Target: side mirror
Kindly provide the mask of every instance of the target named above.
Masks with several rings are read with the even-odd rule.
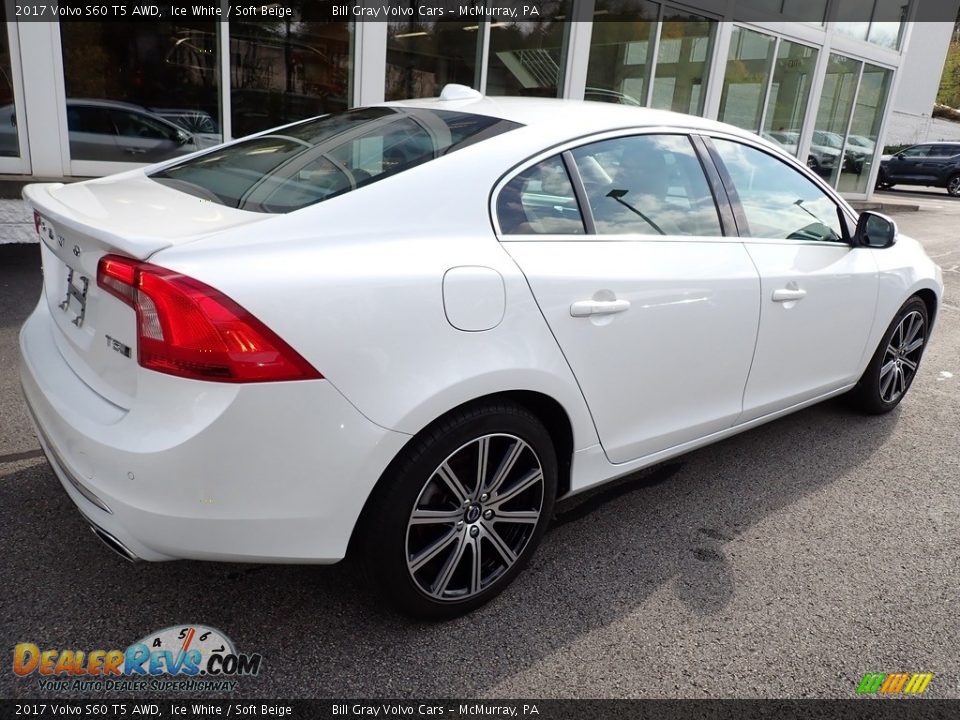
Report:
[[[854,241],[856,245],[880,249],[890,247],[895,243],[898,229],[894,220],[884,215],[871,211],[865,211],[860,214],[855,232]]]

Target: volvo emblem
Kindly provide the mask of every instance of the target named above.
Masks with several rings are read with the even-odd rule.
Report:
[[[479,505],[471,505],[468,509],[466,513],[465,518],[466,522],[473,523],[480,519],[481,513],[481,509]]]
[[[75,257],[79,257],[81,254],[81,250],[79,246],[80,245],[75,245],[72,252]]]

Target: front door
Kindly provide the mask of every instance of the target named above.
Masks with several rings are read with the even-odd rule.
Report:
[[[872,249],[852,247],[846,240],[838,205],[815,183],[784,162],[756,148],[728,140],[712,140],[734,184],[747,226],[740,229],[747,250],[761,277],[760,326],[755,357],[744,397],[743,422],[825,394],[855,381],[862,364],[878,298],[878,272]]]

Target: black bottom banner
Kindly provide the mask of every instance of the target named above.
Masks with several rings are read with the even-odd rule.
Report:
[[[903,699],[815,700],[325,700],[213,700],[203,699],[147,700],[0,700],[0,720],[69,717],[89,720],[149,718],[154,720],[211,718],[291,718],[315,720],[338,720],[360,718],[395,720],[399,718],[444,718],[448,720],[476,720],[482,718],[521,718],[543,720],[606,720],[610,719],[665,720],[750,720],[754,718],[812,718],[869,719],[960,718],[960,700]]]

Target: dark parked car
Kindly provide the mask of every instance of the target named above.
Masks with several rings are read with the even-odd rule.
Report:
[[[960,142],[938,142],[915,145],[890,156],[885,156],[882,160],[877,182],[878,189],[886,189],[898,184],[943,187],[953,196],[960,196]]]

